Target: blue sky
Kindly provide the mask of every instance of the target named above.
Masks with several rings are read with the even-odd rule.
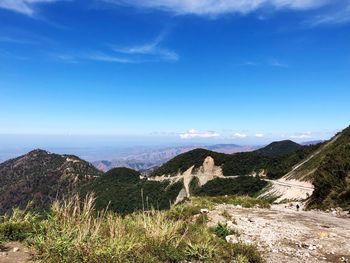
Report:
[[[328,138],[337,131],[349,125],[350,102],[350,0],[239,0],[152,0],[0,0],[0,142],[5,143],[17,136],[47,137],[53,140],[71,136],[85,138],[106,138],[142,142],[232,142],[242,144],[255,144],[286,138],[302,141]]]

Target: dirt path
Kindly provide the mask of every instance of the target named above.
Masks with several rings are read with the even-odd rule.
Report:
[[[291,200],[297,201],[301,201],[305,200],[313,194],[314,188],[312,184],[308,182],[304,182],[296,180],[286,180],[282,178],[277,180],[272,180],[264,179],[272,184],[271,185],[270,188],[259,197],[261,198],[271,196],[277,197],[275,202],[278,203],[286,200],[293,201]]]
[[[257,245],[267,262],[272,263],[293,262],[300,263],[311,262],[309,263],[326,262],[350,262],[350,219],[338,218],[326,213],[312,211],[308,212],[285,208],[285,205],[276,205],[269,209],[246,209],[229,205],[219,205],[212,211],[210,211],[208,215],[212,226],[217,224],[217,222],[228,222],[230,227],[238,234],[238,239],[245,243],[253,243]],[[231,217],[230,221],[222,215],[225,210]]]
[[[8,242],[10,243],[6,243],[0,244],[0,263],[32,263],[30,251],[24,246],[20,243],[16,242]]]

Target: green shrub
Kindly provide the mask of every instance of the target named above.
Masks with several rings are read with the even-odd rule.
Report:
[[[236,262],[259,263],[261,263],[265,262],[261,256],[257,248],[253,245],[249,245],[242,243],[237,243],[235,244],[234,244],[231,251],[232,251],[232,255]]]
[[[214,233],[219,237],[223,239],[225,239],[225,237],[231,234],[231,232],[229,228],[228,229],[227,224],[218,223],[214,229]]]
[[[11,215],[7,215],[0,217],[0,241],[22,241],[30,237],[35,234],[38,230],[38,217],[34,214],[30,213],[26,213],[18,209],[13,209]]]
[[[195,244],[189,243],[186,249],[185,253],[188,259],[201,260],[201,261],[210,259],[211,258],[212,258],[215,252],[215,246],[212,244],[208,242],[204,243]]]

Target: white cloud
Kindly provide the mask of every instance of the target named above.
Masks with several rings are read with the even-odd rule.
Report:
[[[0,0],[0,8],[6,9],[24,14],[30,16],[34,14],[35,10],[35,6],[36,4],[45,3],[50,3],[55,2],[60,0]]]
[[[209,131],[201,132],[194,129],[192,129],[187,132],[179,134],[181,139],[186,139],[203,138],[215,138],[220,136],[220,134],[216,132],[212,131]]]
[[[233,134],[233,137],[239,139],[243,139],[247,137],[249,135],[242,133],[237,133]]]
[[[148,55],[160,58],[160,59],[167,60],[176,61],[180,58],[179,57],[177,53],[171,50],[161,47],[161,43],[164,39],[164,34],[160,34],[156,39],[151,42],[145,44],[133,46],[125,47],[114,47],[113,50],[118,53],[126,54],[131,55]]]
[[[260,133],[258,133],[254,135],[256,136],[254,137],[260,138],[264,137],[264,134]]]
[[[307,132],[303,133],[297,133],[294,135],[290,136],[291,139],[308,139],[312,138],[312,132]]]
[[[122,5],[128,5],[143,8],[150,8],[167,11],[181,15],[185,14],[206,15],[215,15],[231,13],[237,13],[246,14],[265,7],[271,7],[275,9],[298,9],[302,10],[316,8],[326,4],[331,0],[102,0],[106,2]]]

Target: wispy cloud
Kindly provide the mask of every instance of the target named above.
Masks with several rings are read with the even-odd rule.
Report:
[[[72,55],[62,54],[52,54],[48,55],[54,60],[61,61],[59,62],[72,63],[78,63],[79,61],[77,57]]]
[[[326,14],[319,15],[315,17],[308,21],[308,24],[312,26],[318,26],[328,24],[333,24],[333,25],[337,24],[341,24],[350,23],[350,1],[347,1],[347,3],[345,6],[341,6],[338,10],[330,12]]]
[[[308,139],[313,138],[312,133],[313,132],[306,132],[302,133],[297,133],[289,137],[292,139]]]
[[[246,66],[258,66],[261,64],[255,61],[244,61],[244,62],[239,65]]]
[[[0,0],[0,8],[6,9],[26,15],[31,16],[35,13],[35,9],[37,5],[45,3],[50,3],[59,1],[61,0]]]
[[[263,138],[264,136],[265,135],[261,133],[257,133],[256,135],[255,133],[255,137],[259,138]]]
[[[132,55],[145,55],[155,57],[164,60],[176,61],[180,58],[179,57],[177,53],[171,50],[165,48],[161,46],[161,44],[165,38],[165,34],[163,33],[162,33],[152,41],[151,42],[140,45],[136,45],[125,47],[123,47],[113,46],[113,50],[118,53]]]
[[[236,64],[237,66],[252,67],[276,67],[285,68],[289,67],[289,65],[285,63],[280,61],[279,59],[273,58],[274,59],[259,61],[254,61],[248,60],[238,64]]]
[[[288,65],[282,62],[277,59],[273,59],[271,60],[270,60],[268,64],[273,67],[285,68],[289,66]]]
[[[168,49],[163,48],[161,44],[164,39],[165,34],[163,32],[154,40],[148,43],[140,45],[135,45],[128,47],[122,47],[113,45],[109,45],[108,49],[94,51],[75,53],[74,55],[68,54],[57,54],[51,55],[54,59],[69,63],[76,63],[82,60],[87,60],[107,62],[115,63],[128,64],[135,64],[151,62],[160,61],[176,61],[180,58],[177,53]]]
[[[220,136],[220,134],[214,131],[203,131],[205,132],[198,131],[194,129],[192,129],[184,133],[179,134],[180,138],[183,139],[187,139],[204,138],[215,138]]]
[[[243,139],[247,137],[248,137],[248,135],[244,133],[234,133],[233,136],[233,138],[239,139]]]
[[[266,7],[273,8],[277,10],[282,9],[288,9],[303,10],[316,8],[324,5],[330,2],[330,0],[253,0],[209,0],[135,0],[104,0],[102,1],[122,5],[127,5],[139,8],[157,9],[166,11],[181,15],[189,14],[200,15],[216,15],[232,13],[236,13],[247,14]]]
[[[100,52],[95,52],[97,53],[91,53],[84,56],[82,58],[89,60],[101,61],[106,62],[110,62],[126,64],[137,63],[137,61],[126,58],[119,57],[112,54],[108,54]]]
[[[49,54],[50,58],[51,58],[58,61],[66,63],[78,63],[82,61],[96,61],[113,63],[128,64],[133,64],[138,63],[138,61],[116,56],[114,54],[110,54],[101,52],[97,51],[99,52],[87,52],[83,54],[77,54],[73,55],[64,53],[60,54]]]
[[[39,43],[33,40],[23,39],[11,38],[13,37],[0,36],[0,42],[4,43],[19,44],[36,45]]]

